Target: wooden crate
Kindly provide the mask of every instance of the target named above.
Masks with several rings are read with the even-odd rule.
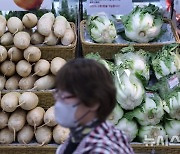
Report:
[[[163,145],[165,146],[160,145],[156,146],[147,146],[140,144],[133,144],[131,145],[135,153],[136,154],[180,154],[180,145],[171,145],[167,146]]]
[[[40,144],[29,144],[25,145],[19,144],[11,144],[7,145],[0,145],[0,154],[55,154],[56,150],[58,146],[57,144],[52,144],[41,146],[38,145]]]
[[[18,144],[0,145],[0,153],[3,154],[39,154],[55,154],[55,152],[58,146],[57,144],[50,144],[42,146],[39,146],[39,144],[35,144],[35,143],[33,144],[28,144],[26,145]],[[176,145],[166,146],[158,145],[160,146],[147,146],[140,144],[131,144],[132,147],[135,153],[136,154],[180,154],[180,146]]]

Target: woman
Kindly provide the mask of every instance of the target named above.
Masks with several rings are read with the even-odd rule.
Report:
[[[56,153],[59,154],[111,154],[133,154],[133,151],[128,142],[126,136],[119,130],[115,129],[113,125],[109,124],[106,120],[109,115],[115,107],[116,97],[116,92],[114,84],[111,76],[107,69],[101,64],[93,60],[80,58],[72,60],[65,64],[58,73],[56,78],[55,107],[55,114],[57,122],[62,126],[70,129],[71,133],[69,139],[61,146],[57,149]]]

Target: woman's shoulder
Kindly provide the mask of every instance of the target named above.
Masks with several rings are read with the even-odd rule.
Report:
[[[86,138],[85,143],[85,147],[89,148],[90,149],[92,148],[93,151],[90,152],[97,153],[99,152],[97,151],[101,151],[106,152],[104,151],[111,153],[123,153],[132,154],[133,152],[132,148],[131,148],[129,143],[128,142],[127,138],[120,130],[116,129],[113,125],[106,121],[106,122],[101,123],[101,125],[100,125],[93,130]]]
[[[99,137],[99,139],[102,138],[102,139],[107,138],[110,140],[120,140],[122,139],[127,140],[127,139],[123,132],[120,130],[116,128],[115,127],[115,126],[110,123],[111,122],[105,121],[95,128],[94,129],[89,135],[89,137]]]

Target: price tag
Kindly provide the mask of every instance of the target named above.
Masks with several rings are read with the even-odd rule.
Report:
[[[131,12],[133,8],[133,5],[132,0],[87,0],[86,8],[87,10],[88,15],[92,15],[96,13],[103,12],[105,12],[106,14],[113,15],[111,14],[116,15],[123,15],[127,14]]]
[[[179,80],[177,76],[175,75],[171,77],[170,78],[168,81],[168,82],[170,89],[172,89],[179,84]]]

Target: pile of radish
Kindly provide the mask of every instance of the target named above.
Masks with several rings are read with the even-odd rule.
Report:
[[[60,144],[64,142],[67,138],[69,134],[69,130],[58,125],[57,124],[55,120],[54,110],[54,106],[53,106],[49,108],[45,111],[42,107],[38,106],[39,101],[38,97],[35,93],[29,92],[24,92],[21,94],[17,92],[10,92],[5,94],[4,94],[1,99],[0,122],[0,144],[10,144],[14,142],[17,142],[21,144],[27,144],[36,142],[42,145],[51,143],[56,142],[54,143]]]
[[[6,20],[4,16],[0,15],[0,44],[4,46],[13,45],[13,44],[19,49],[26,49],[30,44],[34,45],[38,45],[40,44],[45,45],[52,46],[60,44],[60,45],[67,46],[71,44],[75,39],[75,34],[71,26],[65,17],[61,16],[59,16],[55,17],[53,13],[49,12],[49,13],[44,14],[39,20],[36,15],[32,13],[28,13],[23,16],[22,20],[16,17],[12,17],[7,20]]]
[[[36,90],[46,90],[54,88],[55,80],[55,76],[60,68],[67,62],[64,59],[59,57],[55,57],[52,61],[48,61],[44,59],[41,59],[41,51],[38,47],[31,45],[24,50],[20,49],[16,47],[12,47],[8,50],[3,46],[0,45],[0,90],[6,89],[7,90],[15,90],[19,89],[23,90],[27,90],[31,89]]]
[[[69,130],[62,127],[56,123],[54,113],[54,106],[47,109],[47,110],[39,106],[39,97],[33,92],[39,90],[47,90],[55,88],[55,77],[57,73],[66,62],[66,60],[60,57],[55,57],[49,61],[41,58],[42,53],[40,49],[37,45],[58,45],[69,46],[75,39],[75,34],[68,21],[62,16],[55,17],[52,13],[45,13],[39,20],[34,13],[28,13],[23,16],[22,20],[16,17],[12,17],[7,20],[0,14],[0,144],[10,144],[14,142],[18,142],[22,144],[27,144],[36,142],[42,145],[56,142],[54,143],[61,144],[66,140],[69,134]],[[2,90],[4,94],[1,94]]]

